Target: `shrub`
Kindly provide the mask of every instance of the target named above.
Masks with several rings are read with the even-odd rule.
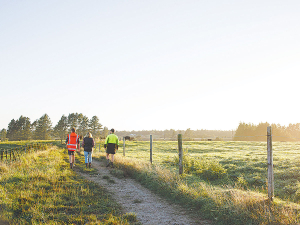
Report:
[[[205,179],[206,180],[210,180],[210,181],[223,178],[225,176],[227,171],[218,161],[214,160],[208,160],[200,157],[194,158],[185,152],[184,151],[183,159],[184,169],[185,173],[193,173]],[[179,162],[179,158],[177,155],[174,159],[174,164],[178,164]]]

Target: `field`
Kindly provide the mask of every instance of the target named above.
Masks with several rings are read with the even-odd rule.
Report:
[[[273,202],[268,202],[267,195],[267,147],[265,142],[225,142],[219,141],[197,142],[191,141],[183,143],[184,155],[184,175],[178,176],[178,149],[177,142],[154,141],[153,146],[153,163],[150,165],[150,142],[142,142],[126,141],[125,156],[123,158],[123,143],[121,142],[115,160],[116,169],[112,171],[117,176],[131,176],[156,193],[186,207],[193,212],[212,220],[219,224],[300,224],[300,198],[300,163],[298,159],[300,152],[300,144],[295,142],[273,142],[274,158],[275,198]],[[85,199],[85,190],[95,189],[94,183],[87,184],[73,173],[66,173],[68,165],[66,157],[62,152],[64,150],[54,151],[48,150],[43,153],[31,153],[16,162],[1,164],[0,171],[2,188],[0,196],[3,202],[1,206],[5,213],[5,218],[9,218],[13,215],[18,215],[18,221],[47,221],[51,223],[58,221],[65,223],[75,222],[79,224],[88,221],[99,221],[109,216],[113,216],[117,220],[122,220],[123,216],[111,214],[118,211],[117,205],[104,207],[106,211],[93,212],[86,216],[80,213],[70,216],[74,212],[72,201],[80,201],[76,198],[65,205],[61,202],[60,198],[67,198],[67,193],[61,189],[65,188],[70,189],[72,185],[76,185],[75,193]],[[98,147],[94,151],[94,159],[104,160],[104,155],[103,143],[97,143]],[[43,190],[50,188],[47,183],[55,184],[52,196],[43,195]],[[42,195],[39,204],[43,203],[39,208],[29,205],[35,202],[34,196]],[[28,191],[19,190],[14,193],[15,188],[19,189],[31,181]],[[55,176],[49,177],[44,168],[55,172]],[[71,212],[70,214],[60,214],[59,207]],[[78,206],[80,212],[88,210],[84,204]],[[80,165],[84,166],[83,162],[78,157],[79,169],[85,171]],[[99,198],[109,198],[104,195],[99,192]],[[102,213],[102,217],[95,217],[95,213]],[[30,174],[24,174],[25,169],[31,171]],[[16,208],[23,204],[21,211]],[[50,209],[44,202],[51,205]],[[58,163],[63,167],[58,167]]]
[[[190,141],[183,144],[184,154],[184,175],[178,177],[178,152],[177,142],[163,142],[159,141],[153,143],[153,164],[150,166],[150,142],[132,142],[126,141],[125,156],[123,158],[123,143],[121,143],[117,154],[117,167],[157,193],[173,201],[194,209],[206,218],[213,219],[219,224],[299,224],[300,196],[300,173],[298,156],[300,152],[300,144],[295,142],[273,142],[275,189],[275,197],[273,202],[268,202],[267,193],[267,147],[265,142],[197,142]],[[99,157],[103,152],[103,147],[100,154],[98,148],[94,157]]]
[[[189,142],[184,142],[183,148],[187,165],[186,164],[184,169],[187,173],[186,178],[187,182],[198,182],[198,180],[209,182],[210,184],[222,186],[226,185],[239,186],[244,189],[249,189],[260,192],[266,193],[267,181],[267,148],[266,143],[260,142],[195,142],[191,141]],[[296,203],[300,203],[300,160],[298,159],[300,155],[300,144],[293,142],[273,142],[274,169],[275,189],[275,196],[282,199],[292,201]],[[178,149],[177,142],[153,142],[153,164],[157,164],[174,171],[179,171],[176,162],[176,157],[178,160]],[[125,153],[126,157],[146,161],[150,160],[149,142],[132,142],[126,141]],[[194,160],[200,163],[203,162],[214,164],[217,168],[219,165],[225,169],[224,174],[216,179],[204,178],[200,174],[197,176],[195,172],[196,168],[192,168],[190,160]],[[119,155],[123,155],[123,146],[121,142],[118,152]]]

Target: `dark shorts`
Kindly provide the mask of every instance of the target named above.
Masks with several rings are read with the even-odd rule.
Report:
[[[68,150],[68,155],[75,155],[75,151],[72,151]]]
[[[108,143],[106,147],[107,147],[106,152],[106,153],[111,154],[115,154],[116,152],[116,150],[115,150],[117,146],[115,145],[117,144],[112,143]]]
[[[115,149],[107,148],[106,151],[106,153],[111,154],[115,154],[115,152],[116,154]]]

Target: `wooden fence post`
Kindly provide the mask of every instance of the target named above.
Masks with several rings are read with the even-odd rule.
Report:
[[[150,161],[152,165],[152,150],[153,142],[152,144],[153,140],[152,135],[150,135]]]
[[[268,170],[268,197],[270,201],[273,201],[274,193],[274,181],[273,164],[273,159],[272,142],[272,129],[270,125],[268,128],[267,126],[267,152]]]
[[[183,157],[182,142],[182,134],[178,134],[178,142],[179,158],[179,175],[183,174]]]
[[[123,137],[123,156],[125,156],[125,137]]]

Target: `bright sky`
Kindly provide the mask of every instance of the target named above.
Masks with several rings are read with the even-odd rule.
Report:
[[[50,116],[54,127],[62,115],[78,112],[90,117],[97,115],[104,126],[118,130],[210,129],[227,130],[236,129],[240,122],[253,123],[266,122],[284,125],[300,122],[299,92],[300,56],[300,0],[253,0],[249,1],[233,0],[224,1],[184,0],[122,1],[88,0],[10,1],[0,0],[0,59],[1,95],[0,128],[6,128],[11,119],[18,119],[21,115],[29,117],[32,122],[46,113]]]

